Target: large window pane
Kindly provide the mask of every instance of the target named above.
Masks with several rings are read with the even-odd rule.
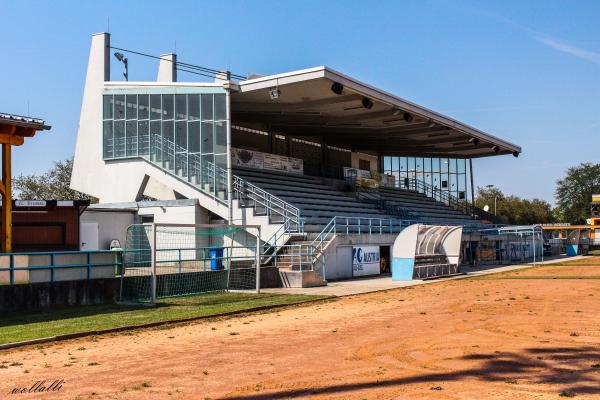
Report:
[[[137,134],[137,120],[131,120],[126,122],[126,152],[127,156],[137,156],[137,145],[138,141]]]
[[[161,118],[161,96],[159,95],[150,95],[150,103],[151,109],[150,118],[154,120],[160,120]]]
[[[123,95],[115,95],[114,98],[115,103],[114,110],[114,118],[117,119],[124,119],[125,117],[125,96]]]
[[[465,173],[466,171],[466,160],[464,159],[458,159],[457,162],[457,171],[460,173]]]
[[[213,118],[213,95],[211,94],[202,94],[201,97],[201,112],[202,120],[212,120]]]
[[[214,94],[214,105],[215,109],[214,111],[215,117],[214,115],[215,120],[225,120],[226,118],[226,99],[225,95],[220,94],[216,94],[215,96]]]
[[[227,125],[225,121],[215,122],[215,153],[220,153],[222,154],[227,152],[226,148],[227,136],[227,128],[226,130]]]
[[[149,96],[147,95],[139,95],[138,98],[138,119],[142,120],[150,118],[149,117]]]
[[[138,150],[140,155],[146,156],[149,155],[149,143],[150,139],[149,134],[149,121],[138,121],[138,140],[139,146]]]
[[[151,160],[158,162],[162,161],[162,148],[161,125],[161,121],[150,121],[150,146],[151,150],[150,154],[151,156]]]
[[[106,159],[110,159],[114,157],[113,136],[113,120],[103,121],[103,157]]]
[[[200,153],[200,122],[190,122],[188,127],[189,133],[188,132],[189,142],[189,151],[192,153]]]
[[[187,121],[177,121],[176,124],[176,134],[175,136],[176,152],[187,152]]]
[[[163,153],[163,167],[169,170],[172,170],[174,166],[174,121],[169,121],[167,122],[163,122],[163,139],[162,143]]]
[[[214,149],[213,130],[213,123],[202,122],[202,128],[202,153],[213,153]]]
[[[162,112],[163,120],[167,120],[175,118],[174,117],[174,99],[173,95],[162,95]]]
[[[183,120],[187,119],[187,112],[186,97],[188,97],[184,94],[179,94],[175,95],[175,119],[179,120]]]
[[[113,117],[113,96],[111,95],[106,95],[104,96],[103,97],[103,119],[112,119]]]
[[[128,120],[132,119],[136,119],[138,118],[137,113],[137,95],[126,95],[126,117]]]
[[[114,121],[114,158],[120,158],[125,156],[125,121],[121,120],[122,121]]]
[[[191,120],[199,120],[200,118],[200,95],[196,94],[192,94],[188,95],[188,119]]]

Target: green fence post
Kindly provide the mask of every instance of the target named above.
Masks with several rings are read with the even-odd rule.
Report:
[[[54,282],[55,278],[54,261],[54,254],[50,254],[50,281],[53,282]]]
[[[15,279],[14,272],[14,255],[12,254],[10,254],[9,258],[10,264],[9,263],[10,272],[9,270],[10,280],[10,286],[13,286],[14,284]]]
[[[91,256],[90,252],[88,252],[86,253],[87,273],[87,280],[90,280],[91,278],[91,266],[90,264],[91,260]]]

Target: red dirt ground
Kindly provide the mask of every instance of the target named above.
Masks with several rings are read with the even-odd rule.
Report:
[[[559,399],[559,393],[576,394],[577,398],[600,398],[600,280],[487,279],[457,280],[357,296],[267,313],[122,334],[83,339],[0,352],[0,358],[9,368],[0,369],[0,398],[50,399],[284,399],[297,397],[339,399]],[[38,380],[66,380],[59,393],[9,395],[11,388],[29,386]],[[592,268],[600,276],[600,266],[564,270],[570,277]]]

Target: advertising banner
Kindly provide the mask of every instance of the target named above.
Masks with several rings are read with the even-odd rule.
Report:
[[[292,158],[278,155],[243,149],[232,148],[232,165],[237,166],[286,172],[301,174],[303,174],[303,161],[300,159]]]
[[[353,256],[352,266],[353,276],[357,276],[376,275],[380,274],[380,250],[379,246],[353,246],[352,252]]]
[[[354,177],[359,178],[370,179],[371,177],[371,172],[369,171],[361,170],[357,168],[349,167],[344,167],[344,177]]]

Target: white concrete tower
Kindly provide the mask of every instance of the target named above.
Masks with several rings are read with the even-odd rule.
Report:
[[[75,150],[73,170],[70,184],[71,188],[89,194],[94,194],[92,175],[85,172],[94,170],[99,164],[103,164],[102,155],[102,90],[105,82],[110,81],[110,33],[96,33],[92,37],[83,96]]]
[[[157,76],[157,82],[177,82],[177,68],[176,70],[177,55],[174,53],[168,53],[160,56],[159,66]]]

